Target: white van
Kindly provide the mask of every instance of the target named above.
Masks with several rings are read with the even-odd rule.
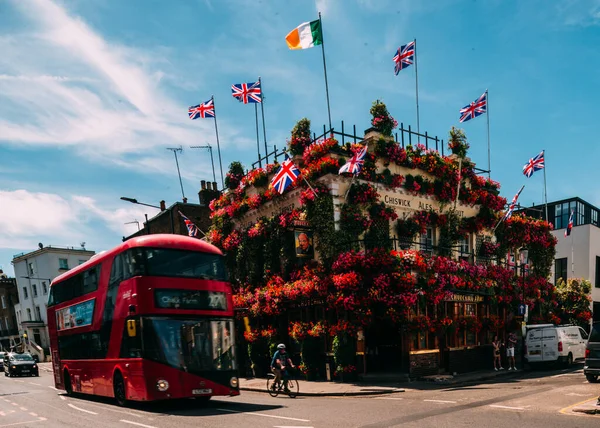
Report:
[[[533,364],[537,363],[560,362],[569,365],[575,360],[585,358],[585,351],[588,335],[581,327],[569,325],[538,324],[540,325],[528,325],[526,339],[526,356],[528,363]]]

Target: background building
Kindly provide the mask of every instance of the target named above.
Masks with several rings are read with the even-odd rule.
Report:
[[[0,274],[0,350],[10,350],[10,348],[18,339],[18,331],[15,311],[15,307],[19,302],[16,282],[15,278],[7,278],[4,274]]]
[[[576,196],[571,198],[548,203],[548,221],[554,225],[553,233],[557,240],[553,279],[555,284],[558,279],[583,278],[588,280],[592,283],[593,317],[594,321],[600,321],[600,238],[599,215],[600,209]],[[525,211],[527,215],[538,218],[545,218],[545,205],[536,205],[530,208],[524,208],[519,211]],[[567,228],[571,212],[573,212],[573,228],[569,237],[565,237],[565,232]]]
[[[20,348],[38,356],[41,362],[49,355],[49,341],[47,325],[47,308],[49,285],[54,278],[74,267],[90,259],[95,253],[84,248],[43,246],[39,243],[39,249],[33,252],[17,254],[13,258],[12,262],[15,274],[18,293],[18,302],[15,306],[16,317],[20,338],[23,339]]]

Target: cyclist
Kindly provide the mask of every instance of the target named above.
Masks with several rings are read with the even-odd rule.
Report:
[[[271,364],[271,369],[275,376],[275,380],[273,383],[272,389],[275,390],[282,378],[282,372],[284,375],[284,391],[289,392],[287,381],[287,377],[286,366],[288,365],[294,369],[293,363],[286,352],[286,346],[283,344],[279,344],[277,347],[277,351],[274,353]]]

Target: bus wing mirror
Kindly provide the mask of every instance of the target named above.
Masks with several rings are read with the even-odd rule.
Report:
[[[136,320],[127,320],[127,332],[129,337],[134,337],[137,335],[137,331]]]

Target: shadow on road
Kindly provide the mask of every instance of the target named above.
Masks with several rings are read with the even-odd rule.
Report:
[[[261,412],[286,407],[282,404],[266,405],[227,401],[225,397],[218,397],[221,399],[214,399],[209,401],[205,401],[200,399],[187,399],[171,400],[151,402],[130,402],[127,408],[146,412],[166,415],[187,416],[209,416],[242,413]],[[113,406],[115,410],[121,409],[112,398],[81,394],[74,394],[70,397],[75,401],[103,404]]]

